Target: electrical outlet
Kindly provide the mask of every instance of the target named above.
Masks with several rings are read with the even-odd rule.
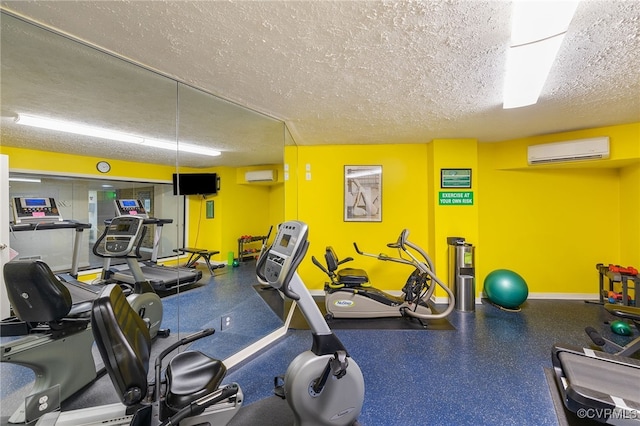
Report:
[[[221,317],[221,323],[220,330],[223,331],[231,327],[232,325],[232,319],[230,315],[225,315]]]

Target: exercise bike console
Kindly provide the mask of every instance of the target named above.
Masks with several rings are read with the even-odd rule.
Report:
[[[298,266],[306,254],[309,244],[307,240],[308,233],[308,229],[307,225],[301,222],[295,222],[291,221],[282,225],[278,231],[273,244],[268,252],[264,269],[264,279],[273,287],[277,289],[281,289],[285,295],[294,300],[299,300],[300,296],[291,290],[288,285],[292,278]]]
[[[105,250],[108,255],[113,256],[123,256],[131,252],[135,246],[137,237],[140,233],[140,229],[143,225],[143,218],[134,216],[125,216],[121,217],[115,217],[108,226],[105,236]]]

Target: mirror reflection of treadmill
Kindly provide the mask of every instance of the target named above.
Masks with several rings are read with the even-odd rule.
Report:
[[[65,220],[60,213],[55,199],[48,197],[12,197],[12,204],[13,219],[10,223],[11,232],[30,231],[40,231],[66,229],[76,230],[72,250],[71,270],[67,272],[61,272],[54,274],[67,288],[71,294],[73,304],[94,300],[97,294],[101,291],[102,287],[88,284],[78,280],[78,269],[79,249],[83,230],[92,228],[90,224],[72,220]]]
[[[202,271],[196,269],[159,265],[157,261],[159,245],[164,225],[172,223],[173,219],[162,219],[149,217],[147,210],[140,200],[130,199],[116,199],[114,202],[117,216],[127,216],[132,215],[139,216],[144,218],[143,224],[148,227],[155,225],[155,229],[153,241],[153,247],[151,259],[147,261],[139,261],[142,272],[146,280],[149,281],[156,291],[167,291],[185,285],[194,283],[198,281],[202,278]],[[121,265],[105,266],[105,269],[109,269],[111,279],[128,284],[135,284],[135,279],[132,272],[126,264]]]

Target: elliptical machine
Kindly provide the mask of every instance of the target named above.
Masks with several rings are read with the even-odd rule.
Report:
[[[351,358],[343,345],[327,324],[308,290],[297,273],[296,270],[306,253],[309,245],[307,224],[297,221],[289,221],[280,225],[274,241],[268,249],[262,251],[257,263],[257,275],[260,280],[279,290],[285,295],[296,302],[309,325],[313,335],[313,344],[311,350],[301,353],[290,364],[284,377],[284,395],[293,412],[296,426],[315,425],[334,425],[345,426],[354,424],[362,409],[364,398],[364,380],[360,369],[355,361]]]
[[[325,284],[325,297],[326,317],[329,321],[334,318],[374,318],[407,317],[423,320],[429,320],[445,318],[453,311],[455,305],[453,292],[436,276],[431,259],[422,248],[408,240],[409,231],[405,228],[400,234],[396,242],[386,244],[390,248],[398,249],[399,257],[392,257],[382,253],[378,255],[362,252],[354,242],[355,249],[358,254],[373,257],[379,260],[399,263],[412,266],[416,269],[410,274],[402,290],[401,296],[394,296],[371,286],[365,271],[351,268],[338,269],[338,266],[354,259],[348,258],[339,261],[332,247],[327,247],[325,255],[327,266],[323,266],[316,258],[312,256],[313,263],[330,277],[330,282]],[[436,287],[435,283],[443,289],[449,298],[445,311],[437,312],[431,307],[430,303]]]

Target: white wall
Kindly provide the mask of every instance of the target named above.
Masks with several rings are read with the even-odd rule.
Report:
[[[3,270],[4,264],[9,261],[10,243],[9,224],[10,220],[9,201],[9,187],[8,180],[9,170],[8,155],[0,155],[0,192],[1,196],[0,203],[0,269]],[[0,320],[9,317],[10,306],[4,282],[3,274],[0,272]]]

